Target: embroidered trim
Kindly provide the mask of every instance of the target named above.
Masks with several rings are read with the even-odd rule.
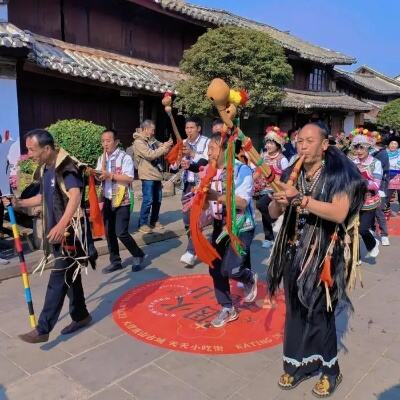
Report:
[[[331,368],[338,361],[338,357],[337,356],[332,359],[329,361],[325,361],[323,357],[319,354],[315,354],[305,358],[303,358],[301,362],[295,359],[284,356],[283,357],[283,361],[296,367],[298,367],[317,361],[321,361],[323,366],[326,367]]]

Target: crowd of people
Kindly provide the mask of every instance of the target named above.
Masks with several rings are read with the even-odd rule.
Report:
[[[214,120],[210,136],[203,135],[201,121],[196,118],[187,118],[185,125],[186,134],[180,159],[169,168],[175,172],[182,168],[182,218],[187,234],[187,248],[180,260],[184,265],[193,266],[202,251],[190,217],[197,188],[201,185],[211,168],[215,169],[206,192],[201,225],[211,225],[210,249],[215,256],[209,267],[220,312],[210,323],[211,327],[220,328],[240,317],[230,294],[230,279],[243,288],[243,301],[251,303],[256,300],[258,275],[251,267],[251,248],[256,226],[255,209],[261,212],[264,235],[262,247],[270,250],[267,279],[270,294],[274,296],[283,279],[287,309],[283,352],[284,372],[278,382],[281,389],[291,389],[318,371],[322,373],[313,390],[317,396],[325,397],[333,393],[342,380],[338,362],[334,311],[339,300],[350,303],[346,293],[346,287],[354,274],[352,259],[358,262],[358,257],[349,250],[349,243],[360,234],[367,251],[366,257],[377,258],[380,246],[390,246],[387,220],[396,214],[396,208],[391,209],[391,202],[400,200],[400,139],[396,135],[388,138],[363,128],[357,128],[347,135],[330,136],[325,125],[319,122],[312,122],[299,129],[286,133],[276,126],[266,127],[261,153],[262,160],[272,170],[268,176],[251,163],[241,140],[230,141],[222,134],[224,127],[222,120]],[[56,262],[50,274],[44,305],[37,328],[19,337],[29,343],[45,342],[58,319],[65,297],[69,297],[71,322],[61,333],[69,334],[88,325],[92,321],[86,307],[79,270],[88,263],[95,264],[97,256],[82,204],[84,188],[84,168],[65,152],[55,147],[53,138],[47,131],[38,129],[26,134],[26,145],[29,155],[41,164],[40,176],[41,188],[39,195],[29,199],[15,201],[17,207],[44,204],[44,247],[47,255],[53,254]],[[163,228],[159,221],[162,193],[163,168],[161,160],[173,147],[172,139],[162,143],[155,139],[155,122],[146,119],[134,134],[134,144],[125,151],[120,148],[117,131],[105,130],[100,138],[103,151],[95,168],[89,171],[102,186],[103,217],[111,264],[102,271],[108,273],[123,269],[117,240],[122,242],[133,257],[132,270],[139,270],[145,255],[128,231],[133,195],[131,187],[137,168],[143,195],[138,224],[138,230],[146,235]]]

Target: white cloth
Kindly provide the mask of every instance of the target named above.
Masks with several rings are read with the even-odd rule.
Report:
[[[204,159],[208,160],[208,150],[209,138],[200,134],[194,142],[190,142],[187,138],[184,142],[186,144],[193,150],[195,154],[193,158],[191,158],[190,163],[197,163],[200,159]],[[188,182],[192,182],[192,183],[196,181],[195,177],[195,173],[191,171],[186,171],[185,175],[185,181]]]
[[[246,201],[247,205],[247,217],[241,230],[249,230],[254,228],[255,212],[253,204],[253,173],[250,167],[235,160],[235,172],[234,170],[235,177],[235,195]],[[211,188],[222,194],[223,190],[221,179],[223,169],[217,171],[217,174],[212,183]],[[217,203],[216,201],[210,201],[210,203],[212,214],[215,219],[222,219],[222,205]]]
[[[122,150],[117,148],[111,155],[107,155],[106,160],[106,171],[109,172],[120,175],[126,175],[132,178],[134,177],[134,166],[133,161],[131,156],[130,156]],[[104,183],[104,189],[103,191],[104,197],[111,200],[112,198],[112,181],[107,179]],[[97,163],[96,170],[102,170],[102,161],[104,154],[99,157]],[[115,159],[115,171],[112,171],[111,165]]]
[[[288,169],[289,163],[289,162],[287,158],[285,157],[281,159],[281,168],[283,172],[287,167]]]

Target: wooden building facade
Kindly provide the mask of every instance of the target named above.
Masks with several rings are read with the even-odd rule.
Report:
[[[272,122],[278,124],[284,129],[304,125],[314,112],[329,124],[333,131],[342,131],[346,118],[353,116],[353,125],[357,116],[370,109],[368,105],[344,93],[337,93],[334,66],[355,63],[354,59],[337,52],[318,47],[277,29],[221,11],[190,5],[181,0],[37,0],[27,2],[23,0],[0,0],[0,58],[0,71],[5,69],[4,64],[13,64],[13,73],[7,77],[15,80],[16,87],[18,127],[21,134],[36,127],[45,127],[61,119],[70,118],[82,118],[118,130],[126,147],[131,141],[131,134],[144,118],[153,118],[157,123],[157,135],[162,141],[168,137],[170,128],[160,103],[162,94],[166,89],[174,90],[174,83],[183,77],[178,67],[183,54],[208,28],[231,24],[263,30],[284,47],[289,63],[293,66],[294,78],[285,90],[286,94],[281,106],[266,110],[263,115],[252,115],[243,122],[244,129],[251,131],[256,142],[261,142],[264,127]],[[182,127],[183,118],[179,116],[178,121]],[[18,52],[10,56],[11,49]],[[2,44],[1,38],[7,41]]]
[[[364,65],[352,72],[348,72],[339,69],[335,69],[335,78],[337,82],[337,90],[350,96],[362,101],[371,106],[371,110],[364,114],[364,124],[371,129],[377,129],[377,115],[387,103],[400,97],[400,81],[389,77],[375,70],[368,66]]]

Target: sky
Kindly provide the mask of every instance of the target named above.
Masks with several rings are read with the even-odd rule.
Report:
[[[400,75],[400,0],[249,0],[245,1],[227,0],[188,0],[189,3],[227,10],[235,14],[270,25],[281,30],[287,31],[296,36],[319,46],[335,50],[356,58],[359,63],[346,67],[339,67],[348,70],[354,70],[357,66],[365,64],[391,77]]]

